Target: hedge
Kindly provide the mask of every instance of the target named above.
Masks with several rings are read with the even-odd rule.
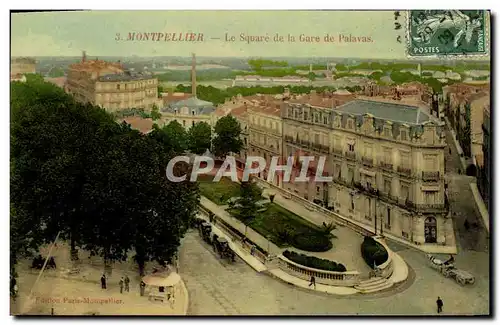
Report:
[[[361,253],[363,258],[368,265],[373,269],[375,264],[378,266],[386,262],[388,258],[388,253],[384,246],[379,243],[369,236],[365,236],[363,243],[361,245]]]
[[[306,251],[315,252],[322,252],[330,250],[333,246],[331,241],[328,236],[323,234],[311,233],[300,233],[295,235],[292,241],[292,246],[298,249]]]
[[[302,254],[291,251],[286,250],[281,254],[288,259],[298,264],[308,267],[322,270],[338,272],[346,272],[347,270],[343,264],[328,260]]]

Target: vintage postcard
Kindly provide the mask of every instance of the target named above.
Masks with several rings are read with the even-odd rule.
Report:
[[[84,11],[11,13],[10,109],[11,113],[10,315],[220,315],[273,315],[478,316],[491,315],[490,298],[491,125],[490,116],[491,41],[490,12],[486,10],[314,11]]]

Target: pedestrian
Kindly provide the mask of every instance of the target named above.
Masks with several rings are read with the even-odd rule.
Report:
[[[121,293],[123,293],[124,282],[124,278],[122,276],[119,282],[120,292]]]
[[[125,287],[125,291],[128,292],[129,292],[129,288],[130,280],[128,276],[129,275],[126,275],[124,281]]]
[[[316,289],[315,277],[313,276],[311,276],[309,287],[312,285],[314,286],[314,289]]]
[[[253,244],[250,251],[250,252],[253,257],[255,251],[255,247]]]
[[[104,273],[101,278],[101,287],[102,289],[106,289],[106,277]]]
[[[451,148],[449,148],[449,153],[451,156]]]
[[[440,313],[442,312],[443,302],[439,296],[438,297],[438,298],[436,302],[437,306],[437,312]]]
[[[146,285],[145,282],[141,281],[140,284],[140,296],[144,296],[145,288]]]

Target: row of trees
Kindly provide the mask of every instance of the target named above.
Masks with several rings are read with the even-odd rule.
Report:
[[[188,152],[200,155],[205,153],[208,149],[218,157],[224,157],[231,153],[237,153],[241,150],[243,143],[240,136],[242,131],[239,123],[233,116],[229,115],[223,117],[218,120],[214,128],[214,133],[212,136],[212,130],[210,125],[205,122],[199,122],[190,127],[187,132],[181,124],[174,120],[162,127],[155,124],[150,136],[156,139],[167,147],[172,149],[177,153],[181,153]]]
[[[125,123],[119,125],[111,115],[97,107],[77,103],[62,90],[51,84],[36,79],[23,83],[11,83],[11,264],[13,273],[18,259],[36,252],[40,245],[52,242],[58,233],[71,244],[72,256],[77,256],[77,246],[104,258],[105,263],[124,260],[133,251],[142,273],[146,262],[155,260],[162,264],[172,260],[182,237],[195,213],[199,195],[196,183],[185,182],[173,183],[167,179],[165,169],[168,161],[182,149],[170,145],[154,132],[148,135],[143,135]],[[175,174],[189,172],[189,166],[176,165]]]

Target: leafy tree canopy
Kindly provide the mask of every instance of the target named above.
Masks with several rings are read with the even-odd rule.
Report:
[[[197,123],[189,129],[188,134],[189,151],[196,154],[200,155],[204,153],[211,148],[211,137],[212,137],[210,125],[204,122]]]
[[[216,124],[214,130],[216,134],[213,140],[213,151],[215,155],[219,157],[223,157],[231,153],[236,153],[240,151],[243,146],[243,143],[240,137],[241,131],[241,127],[238,121],[231,115],[227,115],[219,119]]]

